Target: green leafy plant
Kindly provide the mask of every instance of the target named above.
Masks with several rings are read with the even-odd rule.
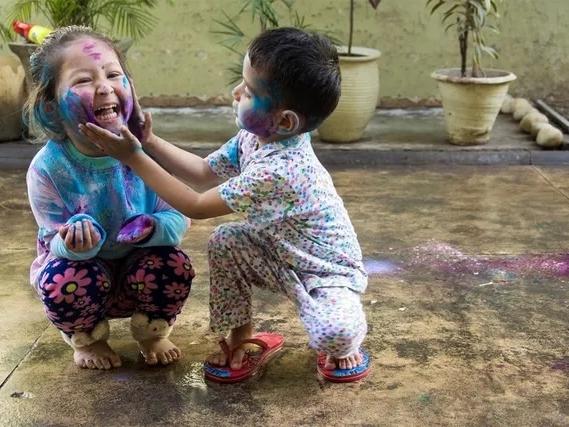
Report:
[[[355,7],[354,0],[350,0],[349,24],[349,28],[348,49],[347,56],[352,56],[353,31],[354,29],[354,11]],[[369,4],[375,9],[380,5],[381,0],[369,0]]]
[[[246,13],[250,14],[252,22],[256,22],[258,33],[273,28],[277,28],[283,26],[290,26],[307,30],[319,31],[306,23],[304,16],[300,15],[295,8],[295,0],[242,0],[242,5],[239,11],[233,16],[228,15],[225,11],[223,12],[224,18],[221,20],[213,20],[219,27],[212,32],[223,37],[220,43],[223,47],[235,54],[238,58],[236,62],[227,68],[230,76],[228,84],[234,84],[241,80],[242,66],[246,41],[251,37],[238,23],[240,17]],[[337,39],[329,34],[328,35],[335,43]]]
[[[467,72],[467,60],[469,45],[472,44],[473,49],[471,75],[473,77],[483,77],[484,73],[481,66],[481,59],[484,53],[496,59],[498,55],[497,51],[492,47],[487,45],[484,35],[486,29],[499,33],[497,27],[490,22],[499,18],[498,4],[503,0],[427,0],[426,6],[430,9],[431,16],[439,10],[442,15],[442,23],[446,24],[445,31],[455,28],[457,32],[460,50],[461,60],[461,76],[466,78]]]
[[[112,35],[132,37],[134,39],[140,39],[155,27],[157,19],[152,12],[160,0],[17,0],[10,8],[8,14],[8,21],[0,31],[0,34],[5,41],[12,38],[6,31],[8,26],[15,19],[27,22],[32,22],[32,18],[37,15],[45,17],[52,28],[70,25],[81,25],[88,26],[97,31],[107,32]],[[168,0],[169,4],[173,0]]]

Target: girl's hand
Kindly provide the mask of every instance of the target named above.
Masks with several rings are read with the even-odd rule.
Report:
[[[62,226],[59,231],[59,234],[68,250],[75,252],[85,252],[90,250],[98,244],[101,238],[100,234],[91,221],[84,219],[84,220]]]
[[[138,216],[124,224],[120,230],[117,237],[117,241],[122,243],[131,244],[139,243],[149,237],[154,231],[155,225],[155,221],[152,216],[143,214]]]
[[[128,164],[128,162],[138,151],[142,150],[140,141],[134,136],[126,126],[122,126],[119,135],[113,133],[92,123],[80,124],[79,128],[82,133],[105,154],[106,154]]]

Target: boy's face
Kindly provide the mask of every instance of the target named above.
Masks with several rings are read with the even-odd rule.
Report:
[[[234,98],[233,104],[233,108],[236,119],[236,124],[240,129],[244,129],[262,138],[268,138],[275,134],[278,124],[276,112],[274,106],[274,101],[269,94],[267,80],[252,67],[250,61],[248,53],[244,58],[243,69],[243,80],[233,89],[232,94]]]
[[[59,112],[68,131],[76,132],[79,123],[91,122],[113,132],[118,133],[122,125],[126,125],[133,109],[133,98],[130,83],[113,49],[102,41],[87,36],[78,39],[67,45],[62,53],[63,57],[56,89]]]

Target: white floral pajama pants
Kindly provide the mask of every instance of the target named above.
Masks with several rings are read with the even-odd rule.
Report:
[[[211,329],[216,332],[223,332],[243,325],[252,321],[252,292],[253,286],[284,294],[296,304],[302,322],[309,336],[310,347],[335,357],[344,357],[356,351],[360,346],[367,332],[367,325],[360,298],[360,294],[344,286],[334,286],[334,278],[330,277],[330,287],[320,287],[308,292],[295,273],[263,244],[262,236],[245,223],[226,223],[216,228],[209,240],[210,290],[210,317]]]

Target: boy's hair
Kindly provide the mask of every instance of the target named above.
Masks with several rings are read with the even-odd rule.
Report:
[[[270,90],[277,107],[283,107],[288,108],[302,115],[305,121],[302,131],[306,132],[315,129],[336,108],[341,91],[340,86],[341,80],[337,50],[327,37],[314,33],[310,33],[294,28],[283,27],[266,31],[262,33],[251,42],[248,51],[251,66],[269,80]]]
[[[124,58],[122,54],[108,37],[94,31],[89,27],[73,25],[59,28],[52,32],[34,52],[30,57],[30,71],[32,82],[32,87],[24,108],[24,120],[29,126],[33,134],[43,133],[49,138],[56,140],[64,140],[66,135],[62,122],[57,111],[57,100],[56,87],[62,62],[61,50],[71,42],[83,37],[90,37],[102,41],[114,50],[123,69],[130,81],[130,76],[125,66]]]

